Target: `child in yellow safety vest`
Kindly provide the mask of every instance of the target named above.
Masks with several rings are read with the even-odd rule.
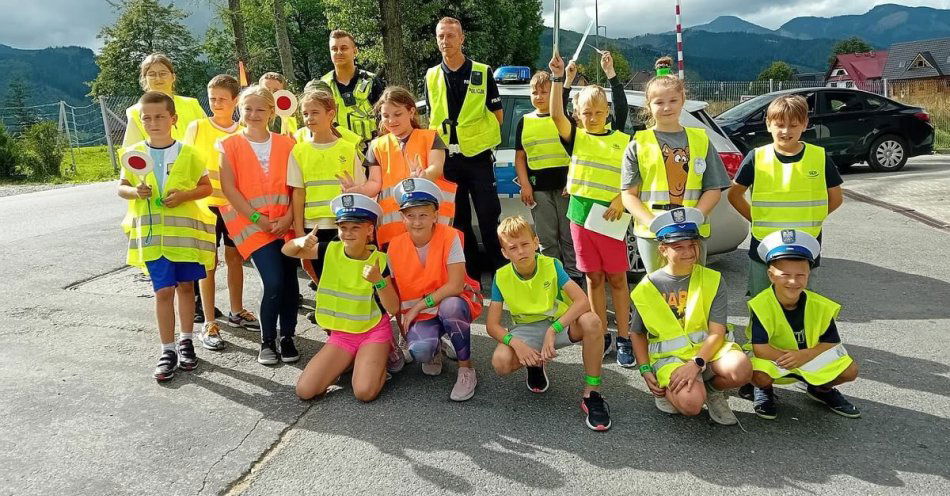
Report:
[[[149,139],[120,150],[123,166],[117,193],[120,197],[129,200],[129,213],[123,226],[129,237],[127,263],[140,268],[150,277],[155,294],[156,318],[163,351],[152,376],[159,382],[173,378],[176,369],[191,370],[198,365],[193,343],[194,281],[202,279],[214,262],[215,227],[213,215],[197,201],[212,193],[204,160],[196,149],[172,139],[171,130],[177,119],[174,100],[165,93],[149,91],[142,96],[137,105]],[[180,339],[176,347],[175,338],[176,296],[181,328]],[[154,168],[143,176],[137,175],[137,171],[145,169],[150,160]]]
[[[311,139],[295,144],[288,163],[287,184],[293,188],[294,231],[298,237],[315,231],[318,241],[328,242],[335,238],[338,231],[335,224],[335,217],[330,205],[332,199],[344,192],[361,194],[373,198],[380,190],[380,174],[378,166],[369,168],[369,178],[365,177],[360,154],[355,143],[343,139],[333,123],[336,111],[336,104],[331,94],[323,91],[313,91],[304,94],[299,101]],[[317,282],[316,274],[321,270],[322,260],[312,261],[304,260],[302,265],[313,281]]]
[[[220,207],[229,204],[221,189],[220,176],[220,152],[214,147],[218,140],[239,132],[240,126],[233,118],[240,89],[239,83],[233,76],[222,74],[211,79],[207,86],[209,104],[213,117],[193,121],[186,130],[182,142],[198,149],[203,156],[212,188],[212,194],[202,201],[216,217],[216,246],[224,245],[230,307],[228,324],[254,331],[260,330],[259,322],[255,315],[244,307],[243,300],[244,275],[243,260],[225,226]],[[207,316],[198,337],[203,347],[210,350],[222,350],[226,345],[220,334],[220,328],[211,316],[216,314],[215,297],[215,268],[217,264],[217,248],[216,261],[206,277],[199,282],[200,296],[196,310]]]
[[[496,271],[492,289],[486,327],[488,334],[498,342],[492,358],[493,367],[499,375],[507,375],[525,366],[527,371],[527,386],[533,393],[544,393],[549,386],[545,365],[557,356],[556,348],[582,343],[585,374],[585,383],[581,407],[586,415],[586,425],[593,430],[604,431],[610,428],[609,408],[600,393],[603,348],[602,329],[599,318],[591,310],[585,294],[578,284],[571,280],[560,261],[537,253],[540,241],[531,227],[521,216],[505,218],[497,228],[502,254],[511,262]],[[501,325],[503,308],[507,308],[514,323],[508,330]]]
[[[654,396],[656,407],[666,413],[697,416],[705,403],[712,420],[723,425],[735,425],[737,421],[723,391],[746,384],[751,377],[752,369],[749,360],[729,337],[727,331],[727,317],[728,305],[725,284],[720,273],[698,263],[700,230],[706,216],[698,209],[686,207],[665,212],[655,218],[650,227],[660,245],[660,254],[667,262],[663,267],[645,276],[635,287],[630,296],[634,304],[631,321],[631,329],[635,353],[641,375]]]
[[[766,110],[766,125],[773,138],[773,142],[750,151],[742,162],[728,193],[728,199],[738,213],[751,222],[752,232],[748,253],[750,260],[748,283],[748,296],[753,297],[770,285],[765,262],[758,256],[758,247],[762,239],[772,233],[785,229],[795,229],[807,232],[820,242],[824,218],[843,204],[841,185],[843,181],[832,159],[821,147],[800,141],[802,134],[808,126],[808,102],[800,95],[783,95],[772,101]],[[746,191],[751,189],[751,205],[745,197]],[[816,258],[813,268],[820,266],[820,259]]]
[[[141,62],[139,80],[140,85],[144,91],[158,91],[169,95],[173,100],[176,110],[177,119],[171,130],[172,139],[181,140],[190,122],[207,117],[207,116],[197,99],[174,94],[176,78],[177,79],[172,60],[163,53],[152,53]],[[141,119],[141,109],[138,103],[126,109],[126,116],[127,124],[123,139],[122,146],[127,147],[147,139],[148,135]]]
[[[354,143],[362,154],[365,149],[366,145],[361,136],[335,122],[333,123],[336,132],[340,134],[340,139]],[[318,79],[314,79],[307,83],[304,88],[304,94],[316,91],[323,91],[332,95],[332,91],[327,83]],[[306,121],[304,127],[299,128],[294,134],[295,140],[299,143],[307,141],[313,141],[313,133],[306,125]]]
[[[820,246],[816,238],[803,231],[787,229],[772,233],[763,238],[757,249],[761,258],[767,265],[767,275],[772,284],[749,300],[750,321],[746,331],[747,339],[751,346],[750,355],[753,368],[752,383],[756,386],[753,398],[753,410],[760,417],[773,420],[777,415],[773,384],[785,384],[800,381],[805,383],[808,396],[826,406],[835,413],[850,418],[860,418],[860,412],[834,386],[853,381],[858,377],[858,367],[841,342],[835,321],[841,307],[838,303],[806,289],[812,265],[820,253]]]
[[[579,95],[577,112],[583,124],[583,130],[565,115],[562,102],[562,90],[565,72],[564,62],[556,52],[549,65],[552,75],[550,111],[559,136],[571,158],[568,173],[567,190],[570,195],[567,211],[578,270],[585,274],[591,308],[600,319],[605,341],[605,354],[610,348],[610,336],[607,325],[606,284],[610,286],[617,327],[617,363],[626,367],[634,365],[628,327],[629,317],[629,300],[626,274],[629,266],[625,242],[585,227],[595,205],[603,207],[603,220],[618,221],[624,212],[620,196],[620,167],[624,150],[631,137],[622,132],[624,122],[615,122],[615,129],[605,128],[609,111],[605,91],[597,85],[586,86]],[[605,53],[603,65],[612,72],[612,60],[609,53]]]
[[[325,346],[311,359],[298,379],[296,389],[298,397],[307,400],[323,394],[351,367],[353,395],[360,401],[369,402],[377,397],[386,379],[387,356],[392,349],[392,332],[390,316],[399,313],[399,299],[391,280],[387,256],[372,245],[375,225],[381,213],[378,204],[364,195],[347,193],[333,198],[331,207],[339,230],[339,241],[319,242],[314,232],[287,242],[282,250],[285,255],[305,259],[321,259],[325,261],[317,275],[319,280],[315,311],[316,323],[327,330],[333,330]]]

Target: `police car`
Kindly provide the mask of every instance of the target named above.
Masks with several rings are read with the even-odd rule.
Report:
[[[520,189],[514,167],[516,132],[518,123],[522,116],[535,110],[530,101],[530,86],[526,84],[499,85],[499,92],[503,101],[504,118],[501,131],[502,140],[495,153],[495,172],[498,192],[502,207],[502,216],[521,215],[527,220],[531,220],[530,210],[520,201]],[[728,201],[724,192],[722,198],[711,214],[711,236],[706,245],[708,254],[726,253],[735,250],[749,234],[749,224],[734,209]],[[686,100],[680,121],[684,126],[705,128],[711,142],[719,153],[730,177],[736,174],[743,158],[741,153],[705,110],[708,104],[702,101]],[[647,128],[643,118],[645,95],[640,91],[626,90],[626,94],[629,110],[625,129],[628,133]],[[633,271],[643,271],[642,266],[636,253],[636,245],[631,226],[628,232],[628,253]],[[423,111],[426,104],[423,100],[418,105]],[[607,88],[608,101],[611,101],[611,90]],[[473,223],[477,218],[473,213]]]

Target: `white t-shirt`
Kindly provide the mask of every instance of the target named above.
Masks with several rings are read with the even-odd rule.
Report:
[[[465,258],[464,251],[460,240],[458,236],[454,236],[452,244],[446,261],[446,265],[449,265],[457,263],[465,263]],[[419,257],[421,264],[425,266],[429,247],[429,243],[421,247],[416,247],[417,253]]]
[[[269,133],[267,140],[259,143],[249,140],[245,135],[244,137],[250,145],[260,163],[262,169],[265,174],[269,174],[269,163],[272,140],[272,137]],[[214,145],[217,151],[223,154],[225,153],[220,139]]]

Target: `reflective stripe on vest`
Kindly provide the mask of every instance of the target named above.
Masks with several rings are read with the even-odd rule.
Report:
[[[456,134],[462,155],[471,157],[501,144],[501,128],[497,116],[486,107],[488,88],[488,79],[493,77],[487,65],[472,61],[472,67],[466,94],[455,124]],[[448,90],[441,64],[428,69],[425,78],[428,99],[431,106],[429,128],[437,131],[445,144],[449,144],[452,124],[449,120],[448,105]]]
[[[759,240],[776,231],[783,229],[799,229],[817,237],[820,233],[822,224],[828,213],[828,196],[825,172],[825,154],[822,148],[806,143],[801,161],[789,164],[783,163],[776,158],[773,146],[768,145],[757,148],[754,153],[754,181],[751,187],[751,199],[752,235]]]
[[[558,285],[557,271],[554,259],[543,255],[536,255],[536,267],[534,275],[529,279],[524,279],[519,276],[511,262],[496,271],[495,282],[504,299],[504,304],[511,314],[513,321],[518,324],[523,324],[558,318],[566,312],[569,306],[570,299],[563,293]]]
[[[527,160],[528,169],[538,170],[556,167],[565,167],[570,165],[570,158],[561,142],[556,125],[550,116],[539,116],[535,113],[528,113],[523,118],[521,141]]]
[[[709,139],[704,129],[685,127],[689,150],[674,149],[665,157],[653,129],[639,131],[633,136],[636,143],[638,165],[641,181],[639,198],[648,210],[655,211],[657,206],[675,204],[694,208],[702,195],[702,183],[705,167],[701,172],[696,166],[697,159],[704,161],[709,149]],[[634,232],[636,236],[646,238],[655,238],[655,234],[645,225],[634,219]],[[710,226],[707,221],[700,228],[700,232],[703,237],[710,236]],[[671,191],[683,190],[682,196],[673,195]]]
[[[358,79],[353,92],[354,105],[348,105],[340,93],[335,76],[335,71],[330,71],[320,79],[327,83],[336,102],[337,112],[335,121],[338,125],[347,129],[360,136],[363,141],[372,139],[377,128],[377,122],[373,107],[374,103],[369,101],[374,74],[361,69],[353,76]]]
[[[355,145],[350,142],[338,138],[333,144],[327,147],[318,147],[309,142],[299,143],[293,147],[292,155],[301,170],[305,193],[304,221],[314,221],[319,218],[335,218],[330,206],[330,201],[342,193],[342,187],[337,177],[343,177],[345,173],[353,177],[357,175],[354,169],[357,151]]]
[[[343,242],[333,241],[328,245],[324,260],[324,268],[320,278],[316,294],[315,317],[318,325],[328,330],[356,333],[366,332],[379,323],[382,317],[382,313],[374,297],[375,291],[374,286],[362,277],[364,265],[373,264],[379,268],[380,272],[384,272],[387,266],[387,256],[376,250],[372,251],[368,259],[364,260],[351,259],[345,254]]]
[[[592,135],[581,129],[577,129],[569,171],[567,185],[570,194],[584,198],[610,202],[620,193],[621,181],[621,165],[624,151],[630,139],[629,135],[616,131],[604,136]]]
[[[696,344],[701,343],[707,338],[709,334],[706,330],[692,332],[686,335],[662,341],[654,341],[649,343],[648,348],[650,354],[671,354],[676,352],[683,348],[691,347]]]

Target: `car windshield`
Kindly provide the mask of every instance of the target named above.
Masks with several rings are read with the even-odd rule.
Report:
[[[769,94],[767,95],[761,95],[741,103],[716,116],[717,119],[726,120],[740,120],[749,114],[760,108],[776,96]]]

